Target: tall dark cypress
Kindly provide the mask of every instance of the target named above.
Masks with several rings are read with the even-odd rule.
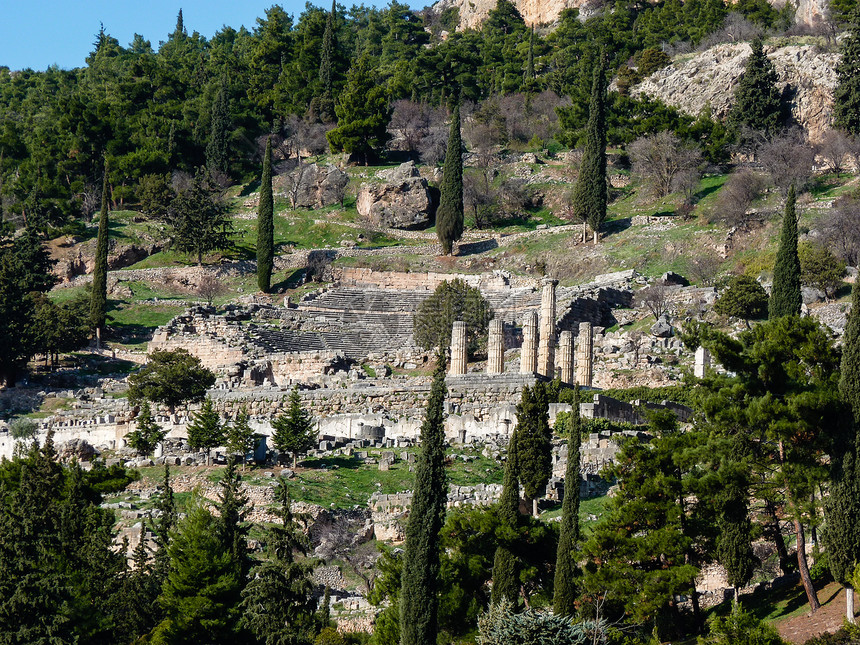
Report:
[[[855,8],[852,14],[848,37],[843,40],[840,48],[842,56],[836,69],[837,75],[837,85],[834,91],[834,124],[855,136],[860,135],[860,3],[856,3]]]
[[[826,524],[823,536],[830,568],[835,580],[844,586],[846,594],[846,619],[854,624],[853,586],[851,580],[853,571],[860,559],[860,457],[860,365],[860,289],[855,285],[852,289],[852,309],[844,332],[839,387],[841,396],[848,409],[847,422],[853,426],[848,434],[847,446],[834,446],[831,457],[832,476],[829,494],[825,501],[825,512]]]
[[[534,27],[532,27],[530,31],[528,52],[526,66],[524,75],[524,79],[526,87],[529,87],[531,82],[535,80],[534,57],[534,35],[535,37]]]
[[[544,383],[537,383],[531,391],[527,386],[523,390],[521,401],[517,406],[517,436],[518,476],[523,486],[526,497],[532,501],[533,513],[537,517],[537,496],[552,475],[551,434],[548,417],[548,400]]]
[[[272,157],[271,138],[269,137],[266,144],[261,181],[257,223],[257,272],[258,286],[261,291],[268,293],[271,287],[271,277],[273,269],[274,245],[274,240],[272,170]]]
[[[580,397],[579,389],[577,386],[571,413],[571,424],[564,484],[564,495],[555,574],[553,608],[554,614],[560,616],[572,616],[575,610],[576,590],[575,579],[576,569],[574,551],[580,538],[579,513],[580,501],[579,497],[581,432],[581,420],[579,411]]]
[[[600,229],[606,218],[607,211],[608,191],[606,176],[606,117],[605,113],[606,93],[606,84],[603,60],[594,70],[591,99],[589,106],[589,116],[586,128],[586,141],[573,196],[575,215],[592,229],[594,244],[598,243]]]
[[[218,91],[213,101],[211,112],[210,138],[206,150],[206,159],[207,167],[210,172],[228,173],[229,169],[229,139],[230,121],[229,108],[226,93],[222,85]]]
[[[769,301],[768,314],[769,320],[791,315],[799,315],[801,311],[802,301],[800,277],[801,273],[798,252],[798,224],[796,212],[796,197],[794,185],[791,185],[786,202],[779,247],[775,263],[772,290]]]
[[[322,95],[320,99],[320,115],[323,121],[333,121],[335,117],[333,82],[333,70],[335,50],[335,41],[334,24],[336,16],[336,7],[335,0],[333,0],[331,11],[327,17],[323,37],[319,77],[322,88]]]
[[[436,225],[437,235],[445,255],[451,255],[454,242],[462,238],[464,227],[463,185],[462,141],[460,127],[460,108],[458,103],[454,108],[450,129],[444,166],[439,206],[436,215]]]
[[[438,627],[438,601],[440,558],[439,533],[443,523],[447,498],[447,483],[444,465],[444,417],[443,410],[446,393],[445,378],[446,360],[440,355],[438,359],[424,421],[421,428],[421,451],[415,468],[415,485],[405,541],[401,593],[401,645],[423,645],[436,642]]]
[[[516,537],[519,514],[519,489],[517,449],[517,431],[515,430],[510,439],[501,495],[498,507],[498,516],[504,526],[501,537],[502,543],[498,545],[494,556],[492,594],[491,598],[493,603],[497,603],[506,598],[515,604],[519,594],[519,565],[517,557],[509,545]]]
[[[102,199],[99,220],[98,233],[90,303],[90,313],[91,323],[95,331],[97,345],[100,345],[102,331],[105,323],[107,302],[107,263],[109,228],[108,189],[108,178],[107,167],[105,167],[103,182]]]

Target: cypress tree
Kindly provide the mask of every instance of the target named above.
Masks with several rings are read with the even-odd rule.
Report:
[[[736,127],[744,125],[754,130],[763,132],[768,135],[776,133],[781,124],[781,95],[776,85],[778,76],[773,65],[764,52],[762,38],[756,38],[752,43],[752,53],[735,89],[735,102],[728,121]]]
[[[856,3],[851,19],[848,37],[844,39],[841,45],[841,59],[837,67],[837,85],[834,91],[834,124],[855,136],[860,135],[860,3]]]
[[[90,303],[90,319],[95,332],[97,347],[100,347],[101,333],[105,323],[107,302],[107,263],[109,228],[108,193],[108,176],[107,167],[105,167],[103,182],[102,198],[99,222],[97,242]]]
[[[437,235],[445,255],[451,255],[453,243],[462,237],[464,226],[463,186],[462,141],[460,127],[460,108],[458,103],[454,108],[451,123],[443,172],[443,177],[440,193],[440,201],[436,216],[436,223]]]
[[[854,624],[854,612],[852,574],[860,558],[860,460],[858,456],[860,449],[860,312],[860,289],[855,285],[852,289],[852,309],[849,315],[843,339],[839,389],[842,399],[847,405],[853,432],[849,432],[849,440],[841,460],[838,456],[840,446],[836,447],[831,458],[832,472],[830,491],[825,503],[826,526],[823,537],[830,568],[835,580],[844,586],[846,594],[846,619]]]
[[[257,276],[259,289],[265,293],[270,292],[274,252],[274,228],[273,219],[274,213],[272,179],[272,159],[271,136],[267,140],[263,164],[258,207],[257,230]]]
[[[222,479],[219,483],[221,490],[218,497],[218,533],[224,550],[232,553],[239,575],[239,579],[243,581],[250,567],[250,560],[247,553],[247,538],[250,525],[245,519],[249,509],[248,505],[249,499],[246,493],[241,489],[242,478],[238,471],[235,458],[231,457]]]
[[[548,401],[544,384],[538,382],[531,391],[528,387],[523,389],[521,401],[517,406],[517,436],[518,474],[527,498],[532,500],[533,513],[537,518],[537,496],[542,487],[546,485],[552,472],[551,441],[551,431],[548,418]]]
[[[165,464],[162,486],[155,503],[155,509],[159,511],[157,518],[154,522],[153,529],[157,549],[155,553],[154,571],[158,580],[162,581],[166,578],[169,567],[169,560],[168,547],[170,543],[170,533],[176,525],[177,513],[173,490],[170,481],[169,465]]]
[[[573,206],[576,216],[592,229],[595,245],[599,240],[599,232],[607,213],[608,189],[606,179],[606,117],[605,113],[606,87],[604,64],[602,60],[594,71],[588,121],[586,128],[586,141],[573,196]]]
[[[581,434],[581,420],[579,410],[580,396],[579,389],[577,386],[571,413],[571,424],[565,478],[564,496],[555,573],[553,608],[554,614],[560,616],[572,616],[575,610],[576,588],[574,580],[576,568],[573,553],[580,538],[579,515],[579,481]]]
[[[783,316],[800,315],[802,301],[800,278],[801,273],[798,252],[798,224],[795,205],[796,200],[795,189],[793,184],[789,190],[786,202],[779,247],[774,267],[773,284],[768,309],[768,319],[775,319]]]
[[[322,95],[319,102],[320,117],[323,122],[334,120],[335,116],[334,110],[333,73],[333,68],[335,49],[335,43],[334,22],[336,18],[336,7],[335,0],[333,0],[331,11],[327,17],[323,36],[319,78],[322,89]]]
[[[534,27],[532,27],[530,31],[529,40],[529,45],[525,70],[524,75],[524,85],[527,90],[533,90],[533,83],[535,79],[534,58]]]
[[[519,594],[519,562],[508,543],[515,539],[519,515],[519,491],[517,445],[517,431],[515,430],[510,439],[507,459],[505,468],[502,492],[498,507],[498,516],[502,523],[500,539],[502,543],[498,545],[494,557],[491,600],[494,605],[506,599],[515,604]]]
[[[207,397],[200,411],[192,415],[192,421],[187,428],[189,446],[193,449],[204,449],[207,453],[207,464],[210,460],[211,448],[221,445],[224,439],[224,429],[220,421],[218,412],[214,409],[212,400]]]
[[[400,615],[401,633],[401,645],[423,645],[436,642],[438,627],[438,601],[440,558],[439,535],[443,522],[447,497],[447,484],[444,466],[444,420],[443,407],[446,394],[445,378],[446,362],[440,352],[421,431],[421,451],[415,468],[415,485],[406,535],[403,564]]]
[[[215,172],[227,173],[229,169],[229,141],[230,119],[228,103],[226,93],[222,84],[214,98],[211,110],[211,119],[210,138],[206,150],[206,159],[207,167],[210,173]]]

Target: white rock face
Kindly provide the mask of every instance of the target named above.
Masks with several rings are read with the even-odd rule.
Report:
[[[633,96],[646,95],[660,100],[696,117],[708,104],[715,117],[723,118],[728,115],[734,100],[734,91],[752,50],[748,43],[718,45],[692,57],[685,55],[679,57],[669,66],[656,72],[630,91]],[[836,67],[840,54],[819,51],[814,45],[791,45],[778,48],[764,48],[779,77],[779,89],[790,86],[790,105],[793,119],[806,129],[813,141],[819,140],[825,131],[830,128],[832,120],[833,91],[836,85]]]

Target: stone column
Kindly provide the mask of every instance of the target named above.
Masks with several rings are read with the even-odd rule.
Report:
[[[455,321],[453,324],[451,342],[451,354],[449,375],[462,375],[466,374],[467,355],[466,354],[466,326],[464,321]]]
[[[525,317],[523,324],[523,343],[521,351],[521,367],[520,372],[524,374],[532,374],[536,372],[537,364],[537,314],[534,312],[529,312]]]
[[[697,378],[705,378],[707,372],[710,366],[711,360],[711,356],[709,350],[702,346],[697,348],[695,353],[694,372],[694,376]]]
[[[573,349],[574,344],[573,339],[572,332],[568,331],[562,331],[559,337],[558,358],[560,373],[560,379],[562,383],[573,383],[574,370]]]
[[[489,324],[488,351],[487,374],[500,374],[504,373],[504,336],[503,321],[499,319],[492,319]]]
[[[576,355],[576,383],[581,386],[591,387],[593,376],[593,332],[591,323],[585,322],[581,322],[579,325],[578,343]]]
[[[556,294],[556,286],[559,281],[544,277],[541,302],[540,331],[537,373],[554,379],[555,365],[555,344]]]

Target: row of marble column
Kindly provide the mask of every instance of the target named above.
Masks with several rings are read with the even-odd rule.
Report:
[[[574,355],[574,340],[572,332],[563,330],[556,341],[556,280],[545,279],[543,284],[540,319],[535,311],[526,315],[523,324],[523,340],[520,362],[520,372],[524,374],[538,374],[551,378],[559,377],[562,381],[591,387],[593,374],[593,331],[591,323],[580,322],[575,360]],[[487,375],[504,374],[504,329],[502,320],[494,319],[489,325]],[[466,324],[461,321],[455,321],[452,330],[450,375],[466,375]]]

